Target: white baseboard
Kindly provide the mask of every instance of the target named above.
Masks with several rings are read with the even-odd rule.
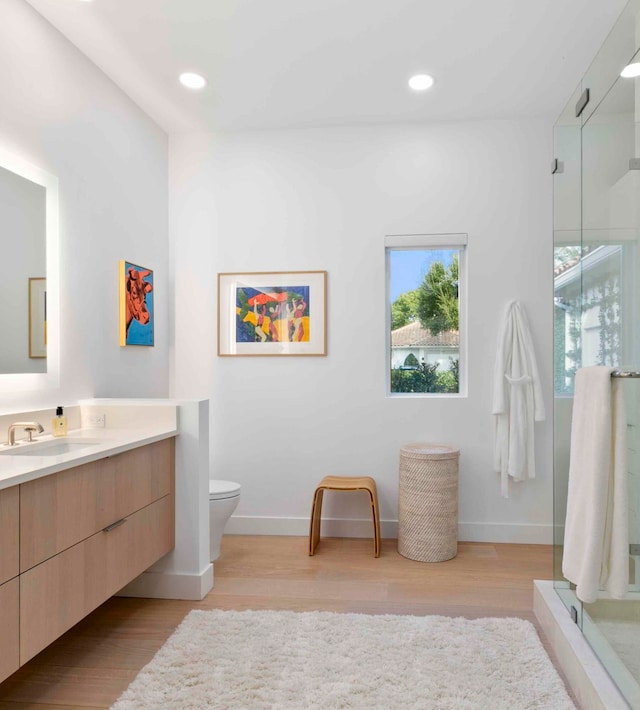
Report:
[[[202,600],[213,587],[213,565],[209,564],[201,574],[182,574],[155,572],[145,572],[119,591],[116,596],[188,600]]]
[[[530,544],[553,544],[552,525],[485,523],[459,523],[458,530],[459,541],[480,542],[496,542]],[[236,535],[259,535],[308,536],[310,522],[308,517],[232,516],[225,528],[225,534]],[[372,519],[330,519],[323,518],[321,534],[327,537],[347,537],[366,538],[372,536]],[[381,525],[381,538],[397,538],[398,522],[393,520],[382,520]]]
[[[467,523],[461,522],[458,526],[458,537],[459,541],[529,544],[536,544],[553,545],[553,525],[502,523]]]

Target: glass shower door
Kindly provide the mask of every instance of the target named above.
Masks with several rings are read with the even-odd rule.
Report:
[[[640,338],[638,264],[638,237],[640,233],[640,135],[636,115],[640,116],[640,91],[636,92],[636,80],[619,77],[582,127],[582,189],[581,324],[581,365],[604,365],[631,371],[640,370]],[[633,708],[640,708],[640,597],[634,559],[630,556],[631,588],[628,600],[611,600],[603,592],[594,604],[584,604],[582,620],[583,633]],[[629,506],[631,543],[638,538],[638,448],[640,444],[640,379],[623,379],[618,384],[623,387],[627,406],[629,459]]]
[[[578,86],[554,127],[554,153],[556,157],[553,176],[554,198],[554,546],[554,584],[557,592],[568,610],[575,609],[575,614],[581,616],[581,606],[562,575],[562,560],[568,484],[570,436],[575,372],[581,364],[581,300],[582,286],[581,263],[582,250],[581,241],[581,158],[581,119],[575,116],[575,106],[582,92],[582,87]]]

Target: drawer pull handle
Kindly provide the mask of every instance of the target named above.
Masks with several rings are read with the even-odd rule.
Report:
[[[109,532],[120,526],[125,523],[127,519],[125,518],[115,522],[108,526],[103,529],[103,532]]]

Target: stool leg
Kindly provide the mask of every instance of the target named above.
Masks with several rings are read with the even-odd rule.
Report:
[[[321,513],[324,489],[318,488],[315,492],[312,508],[310,525],[309,548],[309,556],[313,556],[320,537],[321,517]]]
[[[380,523],[377,496],[375,491],[370,491],[374,536],[374,557],[379,558],[381,549],[380,528]]]

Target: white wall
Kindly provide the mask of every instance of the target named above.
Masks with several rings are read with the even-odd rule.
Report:
[[[491,122],[299,130],[212,135],[195,133],[170,138],[170,227],[176,306],[173,361],[173,397],[211,397],[212,477],[240,481],[243,496],[228,531],[307,534],[312,493],[323,474],[371,474],[378,483],[383,522],[397,520],[398,447],[413,440],[457,444],[462,450],[459,493],[460,539],[550,543],[552,514],[551,339],[552,334],[551,211],[551,128],[547,121]],[[468,232],[469,395],[465,398],[389,398],[385,396],[385,285],[384,234]],[[216,354],[216,272],[326,269],[328,273],[328,356],[313,358],[219,358]],[[497,332],[506,302],[520,298],[530,318],[546,397],[548,421],[537,426],[538,479],[513,486],[510,500],[501,499],[498,475],[492,469],[491,382]],[[365,500],[343,494],[326,497],[325,510],[328,517],[369,520]],[[369,523],[337,525],[332,530],[370,534]],[[394,533],[394,525],[387,523],[382,535]]]
[[[0,392],[0,410],[71,403],[90,396],[165,396],[169,388],[169,326],[167,200],[167,136],[99,70],[22,0],[2,0],[0,31],[0,146],[58,177],[60,198],[61,326],[61,374],[59,391]],[[156,323],[154,348],[119,348],[118,343],[118,260],[126,259],[154,269]],[[3,255],[11,251],[2,244]]]

